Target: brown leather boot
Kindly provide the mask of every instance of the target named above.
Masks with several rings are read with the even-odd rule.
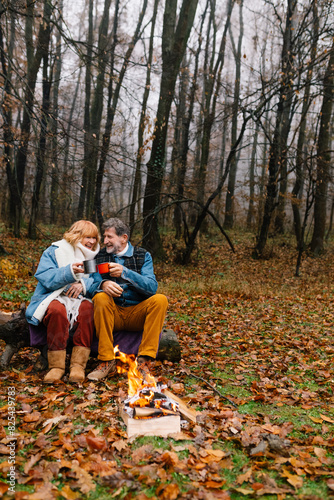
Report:
[[[64,374],[65,370],[66,350],[59,350],[57,351],[48,351],[47,355],[48,357],[48,361],[49,371],[44,378],[44,382],[50,384],[60,380]]]
[[[69,383],[80,383],[84,381],[85,377],[85,371],[86,365],[90,355],[90,348],[85,347],[81,346],[74,346],[72,351],[70,363],[70,368]]]

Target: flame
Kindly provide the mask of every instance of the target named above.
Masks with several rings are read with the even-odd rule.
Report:
[[[117,369],[118,373],[127,373],[128,377],[128,396],[132,397],[138,392],[143,389],[149,387],[156,387],[156,383],[154,377],[148,373],[143,377],[139,371],[137,365],[136,357],[132,354],[129,355],[119,351],[118,345],[114,347],[115,358],[122,363],[117,363]],[[154,394],[152,390],[152,395],[150,400],[145,397],[145,404],[139,406],[148,406],[150,401],[153,399]]]

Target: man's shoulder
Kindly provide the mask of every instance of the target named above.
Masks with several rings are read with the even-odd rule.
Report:
[[[133,248],[134,254],[138,254],[143,255],[147,253],[148,253],[148,251],[142,247],[138,246],[134,246]]]

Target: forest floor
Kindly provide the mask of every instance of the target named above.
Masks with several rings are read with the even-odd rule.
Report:
[[[156,362],[153,374],[157,380],[168,385],[169,389],[199,413],[197,424],[185,422],[180,433],[167,438],[153,437],[127,438],[126,429],[118,414],[118,403],[127,396],[127,378],[123,376],[96,383],[86,381],[79,387],[65,382],[47,388],[42,384],[43,373],[34,373],[37,352],[27,347],[13,357],[9,371],[1,372],[0,429],[0,497],[9,498],[10,479],[15,476],[15,499],[156,499],[239,499],[244,498],[321,500],[334,498],[334,346],[333,342],[334,244],[329,242],[324,254],[318,259],[304,254],[300,277],[295,277],[296,251],[293,239],[288,237],[268,241],[268,258],[256,261],[250,257],[254,242],[250,234],[234,231],[229,234],[237,250],[233,254],[225,241],[219,236],[201,238],[191,266],[183,267],[172,262],[178,247],[170,239],[166,244],[168,262],[156,264],[156,274],[160,284],[159,291],[168,295],[169,309],[165,327],[174,328],[182,347],[181,363]],[[33,242],[3,234],[2,242],[9,254],[0,259],[0,311],[17,311],[22,301],[27,302],[36,284],[33,274],[42,251],[59,236],[50,230],[43,239]],[[8,427],[13,391],[15,400],[15,464],[12,470]],[[0,340],[0,351],[5,346]]]

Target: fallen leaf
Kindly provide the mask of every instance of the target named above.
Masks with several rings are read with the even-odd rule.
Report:
[[[41,417],[41,413],[37,411],[35,411],[27,415],[23,418],[23,421],[27,423],[37,422],[40,418]]]
[[[331,479],[328,479],[326,483],[329,489],[333,490],[334,492],[334,480],[333,478],[329,478]]]
[[[281,474],[282,476],[287,478],[287,480],[293,487],[297,489],[302,487],[303,483],[303,478],[297,475],[292,474],[287,470],[285,468]]]
[[[89,447],[93,448],[92,449],[100,451],[105,449],[107,448],[107,444],[105,438],[101,437],[97,437],[89,436],[90,435],[86,436],[86,441]]]
[[[61,489],[61,495],[67,500],[75,500],[80,498],[80,493],[78,492],[73,491],[69,486],[68,484]]]
[[[248,482],[252,475],[253,470],[250,467],[245,473],[238,476],[236,480],[237,484],[241,484],[240,485],[244,482]]]
[[[246,496],[247,495],[252,495],[254,494],[254,490],[250,489],[242,488],[234,488],[233,491],[236,491]]]
[[[321,424],[323,421],[323,419],[318,417],[309,416],[309,417],[314,423]]]
[[[45,427],[51,425],[51,426],[56,425],[62,421],[66,420],[70,417],[63,415],[59,416],[57,416],[49,419],[44,422],[43,423],[43,427]]]
[[[334,420],[331,418],[325,415],[322,414],[320,415],[323,420],[330,423],[334,423]]]

